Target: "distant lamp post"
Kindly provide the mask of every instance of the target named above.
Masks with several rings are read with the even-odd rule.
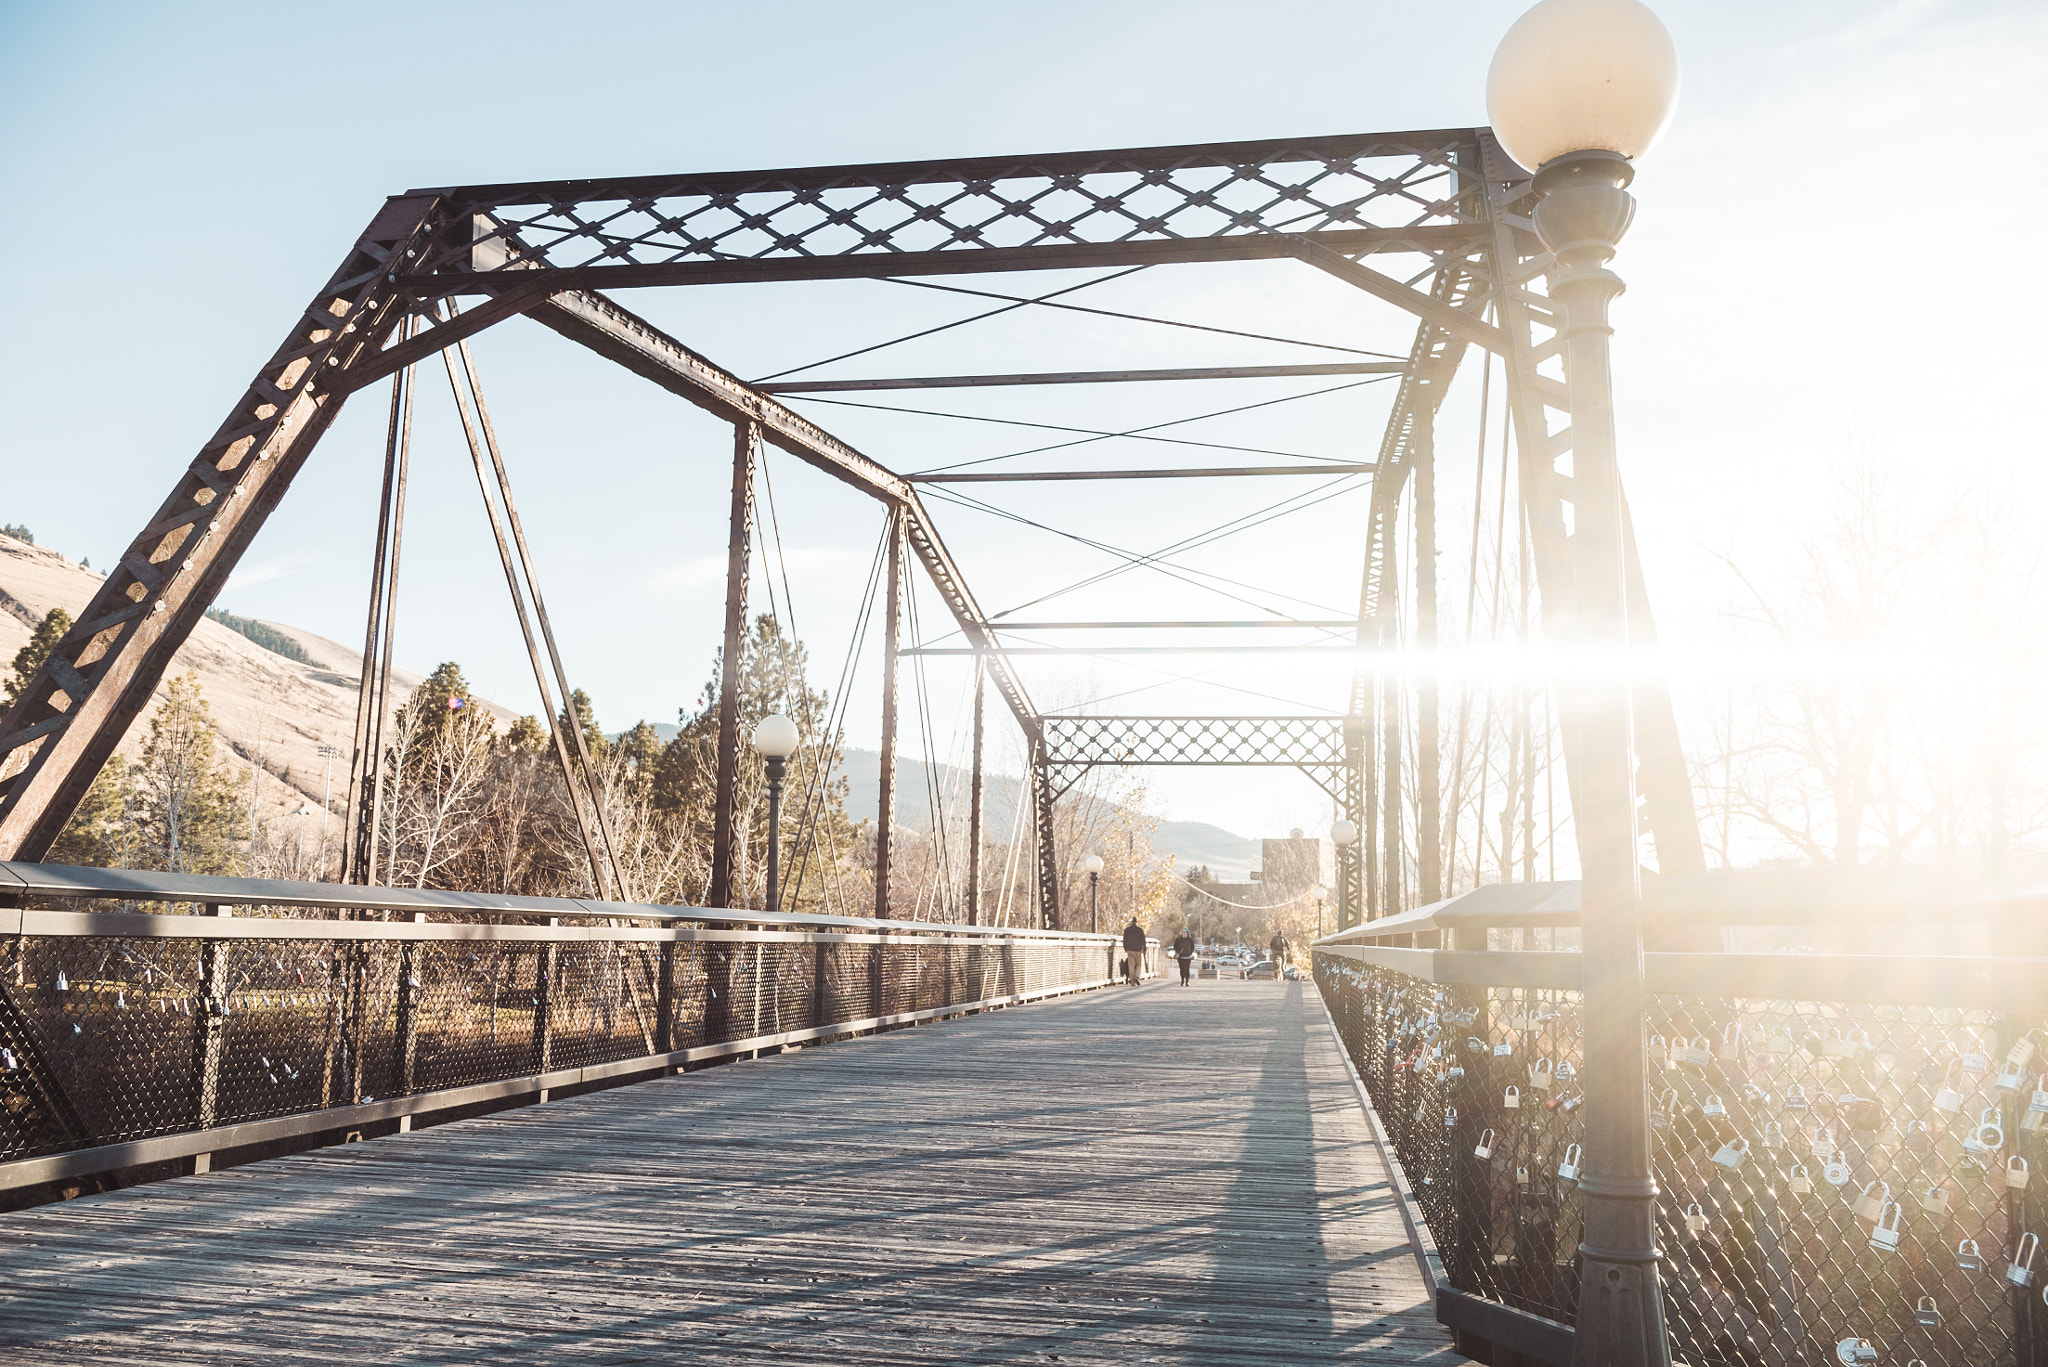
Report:
[[[1350,888],[1353,880],[1349,877],[1346,868],[1342,867],[1343,853],[1357,843],[1359,836],[1358,826],[1348,819],[1338,818],[1330,824],[1329,838],[1340,853],[1339,886],[1339,912],[1340,930],[1348,928],[1352,919],[1352,910],[1350,904]],[[1319,939],[1320,935],[1320,915],[1319,911]]]
[[[1612,404],[1608,307],[1624,286],[1606,267],[1633,216],[1632,159],[1649,150],[1670,119],[1680,85],[1676,51],[1662,22],[1638,0],[1541,0],[1511,26],[1496,52],[1487,80],[1487,104],[1495,135],[1506,152],[1535,173],[1535,228],[1554,258],[1549,293],[1558,304],[1571,404],[1576,644],[1592,658],[1616,661],[1608,672],[1571,681],[1567,694],[1574,815],[1581,861],[1584,1073],[1598,1082],[1585,1088],[1581,1293],[1573,1360],[1581,1367],[1663,1367],[1671,1361],[1660,1284],[1648,1126],[1638,865],[1629,683],[1621,664],[1627,644],[1623,527]]]
[[[1325,885],[1318,884],[1313,890],[1313,894],[1317,909],[1317,918],[1316,939],[1322,938],[1323,932],[1323,914],[1329,891]]]
[[[1091,933],[1099,933],[1098,914],[1098,890],[1099,876],[1106,864],[1099,854],[1090,852],[1081,862],[1081,868],[1088,874],[1090,882],[1091,920]]]
[[[766,909],[771,912],[779,911],[779,807],[786,760],[800,745],[800,734],[795,722],[781,714],[769,714],[758,723],[751,736],[751,747],[765,758],[768,782],[769,820]]]

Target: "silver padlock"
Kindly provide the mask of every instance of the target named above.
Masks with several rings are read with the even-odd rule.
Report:
[[[1484,1130],[1479,1142],[1474,1148],[1474,1156],[1483,1160],[1492,1158],[1492,1147],[1495,1137],[1495,1131],[1491,1128]]]
[[[1982,1270],[1982,1259],[1980,1250],[1976,1240],[1964,1239],[1958,1242],[1956,1253],[1956,1263],[1959,1270],[1973,1272]]]
[[[1846,1035],[1837,1031],[1837,1034],[1823,1041],[1822,1056],[1831,1059],[1847,1059],[1855,1057],[1855,1047]]]
[[[1581,1145],[1574,1143],[1568,1146],[1558,1169],[1558,1178],[1569,1181],[1577,1181],[1580,1175],[1581,1165]]]
[[[2033,1091],[2027,1112],[2022,1120],[2022,1128],[2031,1132],[2037,1132],[2048,1128],[2048,1072],[2040,1076],[2038,1087]]]
[[[1881,1181],[1872,1181],[1864,1187],[1862,1193],[1852,1206],[1852,1211],[1858,1218],[1874,1221],[1880,1219],[1886,1205],[1890,1203],[1890,1189],[1888,1184]]]
[[[1759,1045],[1760,1052],[1777,1055],[1791,1055],[1794,1047],[1792,1039],[1788,1032],[1778,1032],[1774,1033],[1766,1033],[1762,1038]]]
[[[1846,1185],[1851,1177],[1851,1170],[1842,1151],[1838,1149],[1831,1160],[1823,1167],[1822,1178],[1831,1185],[1838,1187]]]
[[[1444,1116],[1444,1125],[1446,1129],[1451,1129],[1455,1127],[1457,1121],[1458,1113],[1455,1108],[1446,1108]]]
[[[1935,1108],[1951,1115],[1959,1114],[1965,1097],[1955,1084],[1956,1067],[1952,1064],[1945,1073],[1941,1086],[1937,1089],[1932,1103]]]
[[[2032,1059],[2035,1052],[2035,1044],[2029,1035],[2018,1040],[2008,1050],[2007,1064],[2015,1070],[2023,1070]]]
[[[1521,1108],[1521,1096],[1519,1088],[1513,1085],[1508,1085],[1505,1090],[1503,1102],[1504,1109],[1517,1110]]]
[[[1870,1235],[1869,1243],[1873,1249],[1882,1252],[1898,1252],[1904,1208],[1898,1203],[1890,1203],[1883,1207],[1878,1220]]]
[[[1724,1060],[1737,1060],[1740,1056],[1741,1031],[1740,1022],[1730,1022],[1724,1029],[1722,1039],[1716,1050],[1718,1057]]]
[[[1987,1108],[1981,1113],[1979,1125],[1965,1136],[1962,1147],[1966,1153],[1981,1157],[1995,1152],[2004,1146],[2005,1138],[1998,1107]]]
[[[1714,1162],[1733,1171],[1739,1170],[1748,1157],[1750,1146],[1747,1137],[1737,1137],[1722,1146],[1713,1158]]]
[[[2026,1189],[2030,1179],[2028,1161],[2022,1156],[2015,1154],[2008,1158],[2006,1168],[2006,1185],[2008,1189],[2017,1191]]]
[[[1668,1067],[1671,1061],[1669,1044],[1664,1036],[1652,1034],[1648,1041],[1649,1059],[1658,1067]]]
[[[1703,1070],[1712,1063],[1711,1043],[1705,1035],[1695,1038],[1684,1046],[1682,1059],[1685,1064]]]
[[[1700,1204],[1694,1203],[1685,1210],[1687,1233],[1696,1237],[1706,1232],[1709,1225],[1709,1218]]]
[[[1763,1143],[1765,1148],[1769,1150],[1783,1150],[1787,1146],[1781,1123],[1773,1121],[1766,1124],[1763,1133]]]
[[[1725,1105],[1720,1097],[1714,1094],[1709,1094],[1702,1104],[1701,1111],[1703,1116],[1714,1118],[1726,1117],[1727,1113]]]
[[[1949,1214],[1950,1206],[1947,1189],[1939,1183],[1931,1184],[1916,1198],[1922,1208],[1932,1214],[1943,1216]]]
[[[1813,1190],[1811,1178],[1807,1168],[1799,1164],[1793,1164],[1788,1173],[1788,1189],[1795,1194],[1810,1194]]]
[[[1880,1361],[1875,1347],[1867,1340],[1852,1336],[1839,1341],[1837,1347],[1837,1359],[1845,1367],[1867,1367]]]
[[[1678,1102],[1678,1094],[1676,1088],[1668,1088],[1661,1096],[1657,1104],[1651,1111],[1650,1121],[1653,1128],[1661,1130],[1668,1129],[1677,1110]]]
[[[1995,1086],[1998,1091],[2009,1094],[2017,1094],[2022,1084],[2024,1075],[2020,1066],[2009,1061],[2000,1068],[1995,1081]]]
[[[1525,1187],[1530,1185],[1529,1169],[1525,1166],[1518,1166],[1516,1170],[1516,1178],[1518,1186]]]
[[[1553,1060],[1543,1057],[1530,1066],[1529,1080],[1533,1089],[1547,1091],[1553,1087],[1555,1079],[1555,1064]]]
[[[2038,1248],[2038,1236],[2031,1231],[2022,1236],[2006,1274],[2006,1280],[2017,1287],[2025,1288],[2031,1285],[2034,1259]]]
[[[1924,1296],[1919,1299],[1915,1312],[1916,1322],[1923,1327],[1939,1327],[1942,1322],[1941,1312],[1932,1296]]]
[[[1512,1057],[1513,1051],[1513,1044],[1504,1040],[1495,1043],[1492,1048],[1493,1057]]]
[[[1786,1090],[1783,1103],[1783,1110],[1790,1112],[1796,1111],[1801,1112],[1809,1110],[1809,1102],[1803,1084],[1790,1084]]]
[[[1989,1071],[1990,1063],[1988,1056],[1981,1052],[1972,1051],[1961,1053],[1959,1060],[1960,1067],[1966,1075],[1981,1076]]]
[[[1816,1126],[1812,1136],[1811,1152],[1813,1156],[1824,1161],[1835,1153],[1837,1147],[1833,1140],[1830,1126],[1824,1124]]]

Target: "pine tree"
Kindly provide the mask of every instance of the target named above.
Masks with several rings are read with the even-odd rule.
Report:
[[[155,713],[141,759],[132,770],[136,835],[135,865],[169,871],[220,874],[238,872],[235,838],[246,817],[240,786],[216,752],[215,730],[195,672],[171,680]]]
[[[12,707],[26,690],[37,671],[47,660],[74,623],[71,614],[57,606],[46,614],[29,641],[14,657],[12,674],[5,686],[5,706]]]

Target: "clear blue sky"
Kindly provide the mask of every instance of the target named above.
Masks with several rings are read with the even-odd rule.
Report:
[[[1521,4],[610,5],[41,5],[0,3],[0,172],[9,210],[0,217],[0,513],[64,552],[108,563],[157,503],[384,195],[413,185],[887,159],[1477,124],[1492,46]],[[2038,507],[2042,438],[2024,403],[2043,371],[2044,283],[2028,263],[2044,207],[2033,137],[2047,114],[2048,16],[2026,3],[1665,3],[1686,73],[1678,120],[1636,184],[1643,212],[1624,250],[1619,375],[1624,460],[1667,638],[1705,642],[1730,591],[1709,553],[1728,549],[1767,576],[1820,502],[1831,462],[1920,459]],[[520,321],[490,332],[477,347],[573,672],[613,727],[694,703],[707,673],[719,609],[726,437],[713,423]],[[456,658],[491,697],[530,708],[531,687],[441,390],[425,387],[400,656],[412,668]],[[382,399],[348,409],[248,557],[225,603],[346,639],[359,635]],[[631,294],[625,300],[741,374],[762,374],[960,314],[959,302],[872,282]],[[1103,304],[1406,350],[1407,324],[1297,266],[1279,264],[1152,273],[1100,291]],[[873,508],[779,456],[771,464],[796,618],[824,676],[836,675],[878,526]],[[1104,323],[1019,317],[834,373],[1288,361],[1292,354]],[[1154,546],[1287,491],[1091,487],[1020,493],[1005,506],[1121,545]],[[1341,611],[1356,598],[1355,496],[1218,548],[1208,566]],[[945,508],[940,521],[987,607],[1003,608],[1106,563],[1079,547]],[[1022,392],[918,405],[1079,425],[1134,424],[1222,406],[1215,390]],[[1180,778],[1161,788],[1172,815],[1257,833],[1319,823],[1321,804],[1300,779]],[[1384,402],[1370,387],[1211,427],[1212,439],[1369,455]],[[1010,448],[1004,429],[819,407],[811,414],[899,470]],[[1181,684],[1106,705],[1138,711],[1341,708],[1341,670],[1217,674],[1280,702]],[[1099,616],[1234,610],[1139,575],[1060,610]],[[1159,676],[1092,663],[1032,674],[1048,707],[1137,687]],[[930,670],[935,749],[951,753],[963,672]],[[1453,396],[1444,449],[1465,451],[1476,395]],[[874,739],[871,667],[855,697],[854,743]],[[1455,559],[1470,529],[1448,514],[1443,549]],[[1469,455],[1446,455],[1445,483],[1470,479]],[[1160,454],[1127,448],[1088,459],[1128,465]],[[1222,400],[1305,389],[1293,381]]]

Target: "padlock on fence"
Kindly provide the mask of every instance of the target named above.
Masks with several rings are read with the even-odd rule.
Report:
[[[1980,1248],[1976,1240],[1964,1239],[1958,1243],[1955,1255],[1956,1265],[1960,1271],[1973,1272],[1982,1270],[1983,1264]]]
[[[1686,1227],[1688,1234],[1696,1238],[1705,1233],[1709,1225],[1709,1218],[1701,1205],[1695,1202],[1685,1210]]]
[[[1651,1111],[1650,1122],[1654,1129],[1662,1130],[1669,1129],[1677,1110],[1678,1102],[1678,1093],[1676,1088],[1667,1088]]]
[[[1540,1058],[1532,1064],[1529,1071],[1530,1084],[1533,1089],[1541,1091],[1548,1091],[1553,1087],[1555,1080],[1555,1062],[1548,1058]]]
[[[1890,1202],[1890,1189],[1887,1183],[1875,1180],[1866,1184],[1860,1196],[1852,1205],[1852,1213],[1860,1219],[1875,1221],[1880,1218],[1886,1205]]]
[[[1492,1045],[1492,1055],[1497,1058],[1511,1058],[1514,1050],[1511,1042],[1503,1040]]]
[[[1495,1129],[1489,1128],[1484,1130],[1479,1142],[1474,1148],[1474,1156],[1483,1160],[1492,1158],[1492,1147],[1495,1137]]]
[[[1730,1022],[1724,1029],[1721,1041],[1716,1049],[1717,1056],[1724,1061],[1738,1060],[1740,1056],[1741,1030],[1739,1022]]]
[[[1670,1045],[1664,1036],[1653,1034],[1648,1039],[1648,1052],[1650,1061],[1660,1069],[1671,1065]]]
[[[1815,1126],[1812,1138],[1810,1151],[1814,1157],[1825,1161],[1835,1153],[1837,1147],[1833,1141],[1831,1127],[1825,1124]]]
[[[1963,1141],[1963,1149],[1968,1154],[1979,1157],[1989,1155],[2004,1147],[2005,1137],[1998,1108],[1993,1106],[1980,1113],[1980,1124],[1967,1134]]]
[[[1766,1033],[1759,1042],[1759,1052],[1777,1055],[1790,1055],[1793,1051],[1793,1041],[1789,1032]]]
[[[1937,1090],[1932,1103],[1934,1108],[1951,1115],[1959,1114],[1965,1098],[1956,1083],[1957,1066],[1952,1062],[1945,1071],[1941,1085]]]
[[[2048,1129],[2048,1072],[2040,1075],[2039,1086],[2032,1093],[2028,1109],[2021,1122],[2023,1129],[2032,1132],[2038,1132]]]
[[[2007,1056],[2007,1064],[2014,1070],[2024,1070],[2035,1054],[2036,1047],[2030,1035],[2017,1039],[2009,1050]]]
[[[1810,1194],[1813,1190],[1811,1178],[1807,1168],[1799,1164],[1795,1164],[1788,1170],[1788,1189],[1795,1194]]]
[[[1703,1070],[1712,1063],[1712,1052],[1710,1042],[1706,1036],[1702,1035],[1695,1038],[1684,1046],[1681,1057],[1684,1064]]]
[[[1711,1118],[1724,1118],[1727,1114],[1727,1109],[1719,1095],[1710,1094],[1705,1098],[1701,1108],[1702,1115]]]
[[[1917,1200],[1922,1208],[1932,1214],[1943,1217],[1949,1213],[1950,1205],[1947,1189],[1938,1183],[1930,1185],[1918,1195]]]
[[[1447,1130],[1455,1128],[1457,1121],[1458,1113],[1455,1108],[1446,1108],[1444,1115],[1444,1125]]]
[[[1903,1206],[1897,1203],[1889,1203],[1882,1208],[1879,1218],[1871,1233],[1869,1241],[1872,1248],[1881,1252],[1898,1252],[1900,1243],[1903,1214]]]
[[[1778,1121],[1766,1122],[1762,1136],[1764,1147],[1768,1150],[1783,1150],[1787,1147],[1782,1126]]]
[[[2008,1282],[2022,1288],[2030,1287],[2033,1277],[2033,1265],[2038,1248],[2038,1236],[2031,1231],[2022,1236],[2005,1275]]]
[[[1505,1088],[1503,1103],[1504,1110],[1518,1110],[1521,1106],[1521,1094],[1518,1086],[1510,1085]]]
[[[1915,1310],[1915,1320],[1920,1326],[1930,1328],[1939,1327],[1942,1322],[1942,1314],[1933,1296],[1923,1296],[1919,1300]]]
[[[1516,1170],[1516,1177],[1517,1185],[1521,1187],[1528,1187],[1530,1183],[1529,1169],[1525,1166],[1518,1166]]]
[[[2000,1068],[1995,1080],[1995,1086],[1998,1091],[2008,1094],[2017,1094],[2025,1078],[2021,1066],[2008,1059]]]
[[[1747,1137],[1738,1137],[1727,1142],[1713,1157],[1712,1161],[1733,1171],[1739,1171],[1748,1156],[1750,1145]]]
[[[1846,1035],[1838,1032],[1834,1035],[1824,1040],[1822,1046],[1822,1057],[1830,1059],[1850,1059],[1855,1057],[1855,1047]]]
[[[1980,1077],[1989,1071],[1990,1063],[1988,1054],[1981,1051],[1981,1046],[1961,1053],[1958,1060],[1961,1069],[1967,1076]]]
[[[1852,1336],[1839,1341],[1837,1347],[1837,1359],[1845,1367],[1866,1367],[1879,1361],[1879,1356],[1874,1346],[1867,1340]]]
[[[1841,1187],[1848,1183],[1852,1175],[1850,1167],[1843,1152],[1837,1149],[1831,1159],[1824,1167],[1822,1173],[1823,1180],[1836,1187]]]
[[[2030,1178],[2028,1161],[2023,1157],[2016,1154],[2008,1158],[2005,1171],[2005,1185],[2010,1190],[2019,1191],[2027,1188]]]
[[[1576,1182],[1580,1176],[1581,1166],[1581,1145],[1574,1143],[1568,1146],[1558,1169],[1558,1176],[1564,1180]]]
[[[1788,1112],[1804,1112],[1809,1110],[1810,1104],[1804,1087],[1800,1084],[1792,1084],[1787,1087],[1783,1102],[1783,1109]]]

